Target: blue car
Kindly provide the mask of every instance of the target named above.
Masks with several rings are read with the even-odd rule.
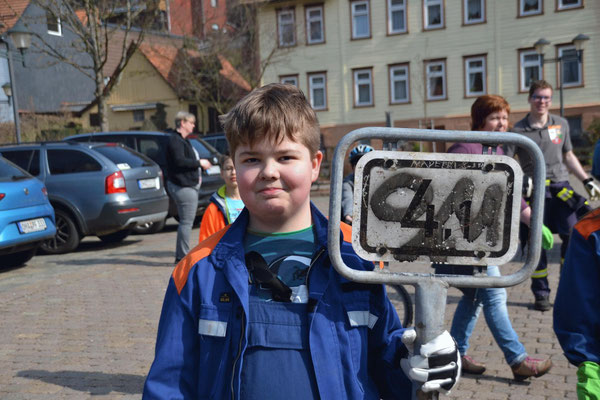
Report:
[[[43,183],[25,171],[0,156],[0,267],[15,267],[24,264],[34,256],[39,245],[44,241],[53,237],[56,233],[54,208],[49,203],[47,191]]]

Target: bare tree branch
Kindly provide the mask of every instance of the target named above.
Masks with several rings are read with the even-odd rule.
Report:
[[[108,130],[107,111],[106,101],[117,83],[118,83],[127,64],[145,37],[146,32],[152,28],[156,15],[158,0],[145,0],[134,2],[130,0],[32,0],[36,5],[59,20],[65,32],[69,32],[71,41],[66,44],[58,45],[45,39],[42,34],[37,36],[37,50],[58,62],[70,65],[94,81],[95,87],[94,94],[102,130]],[[82,58],[80,54],[87,54],[89,59]],[[107,84],[104,80],[107,74],[109,78]],[[47,21],[37,21],[37,23],[44,23]]]

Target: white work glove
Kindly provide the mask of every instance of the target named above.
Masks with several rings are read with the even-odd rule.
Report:
[[[461,368],[461,359],[455,341],[449,333],[445,331],[434,339],[422,345],[420,349],[420,355],[413,355],[414,351],[413,344],[416,338],[416,331],[412,328],[408,328],[404,333],[401,338],[403,342],[409,350],[409,359],[401,359],[401,366],[405,374],[412,380],[422,383],[421,390],[425,392],[437,391],[446,395],[455,387],[459,380]]]
[[[582,181],[582,182],[590,197],[590,200],[598,200],[600,197],[600,188],[596,183],[592,177],[590,177],[586,179]]]
[[[526,175],[523,175],[523,181],[522,196],[527,199],[531,197],[532,196],[533,188],[533,182],[532,178]]]

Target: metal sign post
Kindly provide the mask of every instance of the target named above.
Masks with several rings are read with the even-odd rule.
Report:
[[[356,282],[378,284],[410,284],[416,287],[415,324],[417,335],[415,353],[419,352],[420,345],[437,337],[444,329],[444,315],[448,287],[506,287],[518,284],[529,278],[537,265],[540,253],[545,172],[545,164],[540,148],[531,140],[515,133],[428,130],[397,128],[362,128],[346,134],[336,147],[332,165],[328,236],[329,254],[334,267],[343,277]],[[350,269],[341,258],[340,243],[341,197],[344,159],[351,144],[364,139],[380,139],[385,142],[404,141],[448,141],[481,143],[485,146],[512,144],[525,149],[534,161],[532,208],[530,228],[531,233],[525,262],[521,269],[511,275],[492,277],[484,276],[442,275],[391,271],[387,269],[368,271]],[[515,161],[506,156],[373,151],[363,156],[356,167],[353,222],[353,246],[358,255],[371,261],[434,262],[487,266],[504,264],[514,256],[517,247],[522,171]]]

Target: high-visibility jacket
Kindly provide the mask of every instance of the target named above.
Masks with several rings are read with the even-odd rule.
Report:
[[[219,231],[227,225],[231,223],[229,220],[225,198],[225,185],[223,185],[210,197],[210,202],[203,215],[200,227],[199,238],[199,243],[213,234]]]

